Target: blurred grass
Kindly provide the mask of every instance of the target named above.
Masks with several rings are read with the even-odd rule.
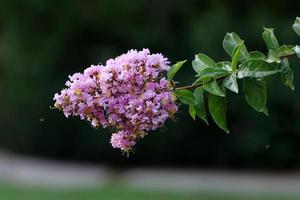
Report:
[[[103,200],[101,199],[110,200],[153,200],[151,199],[160,200],[226,200],[283,200],[281,199],[290,200],[298,200],[300,197],[293,197],[281,196],[274,194],[269,196],[267,195],[259,195],[253,194],[249,196],[241,195],[226,194],[216,193],[207,193],[191,194],[166,191],[159,191],[161,192],[135,190],[126,188],[127,187],[113,186],[105,187],[100,189],[80,190],[64,190],[60,191],[47,189],[42,189],[18,187],[3,185],[3,183],[0,187],[0,199],[7,200],[74,200]]]

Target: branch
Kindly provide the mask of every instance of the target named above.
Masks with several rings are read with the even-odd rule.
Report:
[[[188,89],[193,89],[203,85],[204,84],[208,82],[203,82],[201,83],[200,83],[192,85],[179,87],[175,88],[175,90],[180,90],[187,89],[190,90]],[[214,80],[222,80],[226,77],[220,77],[216,79]]]
[[[175,87],[174,90],[185,90],[183,89],[189,90],[194,89],[201,86],[207,82],[203,82],[201,83],[200,83],[192,85],[185,86],[179,87]],[[288,54],[280,56],[279,57],[279,58],[283,59],[281,58],[285,58],[296,55],[296,53],[292,53]],[[214,80],[222,80],[226,78],[227,76],[225,77],[220,77]]]

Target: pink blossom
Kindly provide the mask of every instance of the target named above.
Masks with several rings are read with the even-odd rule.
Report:
[[[137,139],[144,137],[150,131],[163,126],[166,120],[172,118],[177,109],[174,96],[171,91],[173,86],[164,76],[169,68],[169,61],[161,54],[150,54],[149,49],[143,49],[142,51],[132,50],[113,59],[106,60],[106,66],[100,65],[93,65],[89,68],[85,69],[83,73],[76,73],[72,75],[66,83],[67,88],[54,95],[55,107],[63,111],[66,117],[73,116],[77,116],[90,122],[92,126],[96,127],[100,126],[113,128],[117,132],[112,134],[111,143],[114,148],[119,148],[123,151],[129,151],[135,144]]]
[[[119,132],[112,134],[111,139],[111,143],[113,148],[119,148],[124,151],[129,150],[135,145],[135,141],[130,138],[130,136],[131,134],[125,131],[119,131]]]

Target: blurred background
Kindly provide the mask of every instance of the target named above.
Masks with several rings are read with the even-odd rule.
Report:
[[[203,52],[217,61],[229,59],[222,47],[222,41],[226,32],[237,32],[244,41],[248,49],[266,51],[261,35],[264,26],[274,28],[280,44],[300,44],[300,39],[291,28],[296,16],[299,16],[300,4],[298,0],[281,1],[267,0],[224,1],[176,0],[93,0],[89,1],[47,0],[0,0],[0,101],[1,105],[0,122],[0,199],[18,199],[27,195],[32,199],[41,199],[40,195],[48,195],[48,199],[136,199],[219,199],[206,192],[219,188],[221,193],[230,180],[232,188],[238,187],[241,180],[248,189],[257,184],[263,184],[257,190],[253,189],[245,192],[255,194],[269,188],[276,195],[277,187],[268,185],[285,178],[280,188],[286,187],[288,195],[300,189],[300,147],[300,77],[299,60],[291,58],[291,64],[295,70],[295,93],[283,86],[279,77],[269,78],[268,105],[270,118],[252,110],[246,103],[243,95],[230,94],[228,104],[228,121],[231,134],[227,135],[213,124],[206,126],[201,120],[193,121],[189,116],[186,107],[182,106],[176,117],[176,123],[170,122],[162,129],[150,134],[137,144],[135,153],[128,157],[121,155],[120,151],[112,148],[109,143],[110,134],[108,130],[91,128],[88,124],[76,118],[66,119],[61,112],[49,109],[53,104],[52,96],[63,88],[68,75],[81,71],[93,64],[103,63],[109,58],[114,57],[131,49],[149,48],[153,53],[160,52],[169,58],[172,63],[188,58],[189,62],[176,76],[182,85],[190,83],[189,77],[193,76],[191,62],[195,54]],[[71,192],[59,191],[51,192],[53,187],[37,189],[41,181],[47,182],[47,176],[54,187],[59,185],[60,178],[64,186],[74,185],[82,187],[104,183],[104,189],[93,188],[91,192],[84,190],[79,196]],[[136,180],[136,186],[147,183],[143,189],[163,183],[150,192],[139,191],[123,188],[129,184],[127,180]],[[173,192],[185,187],[193,190],[177,196]],[[250,199],[276,199],[272,197],[255,195]],[[31,181],[36,184],[28,189],[22,188]],[[19,182],[23,183],[21,188],[16,188]],[[240,199],[232,196],[227,199]],[[164,184],[162,176],[168,181]],[[270,175],[264,179],[265,173]],[[217,177],[223,177],[223,182]]]

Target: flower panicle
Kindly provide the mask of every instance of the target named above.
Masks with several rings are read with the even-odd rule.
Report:
[[[170,63],[162,54],[150,54],[149,49],[143,49],[142,51],[132,50],[113,59],[107,60],[105,65],[93,65],[86,69],[81,73],[76,73],[70,76],[65,88],[60,93],[56,93],[54,97],[55,102],[54,107],[62,111],[66,117],[73,116],[78,116],[83,120],[89,121],[93,127],[109,127],[117,131],[112,134],[110,142],[113,148],[118,148],[125,152],[130,152],[135,144],[137,139],[143,138],[149,131],[153,131],[163,126],[166,120],[172,118],[174,114],[178,110],[172,90],[173,84],[164,77],[165,72],[169,71]]]

